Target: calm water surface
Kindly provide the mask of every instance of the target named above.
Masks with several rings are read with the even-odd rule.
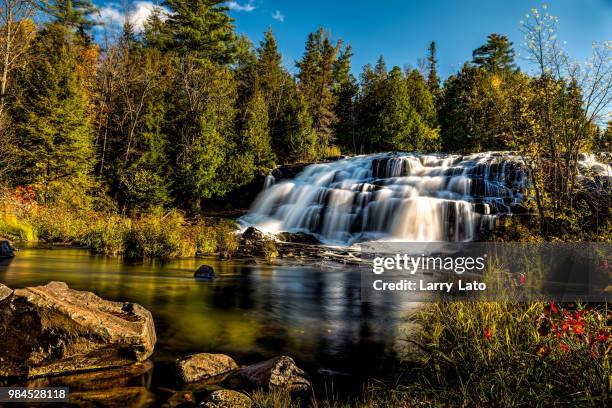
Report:
[[[382,304],[362,303],[360,299],[360,274],[355,268],[336,264],[271,265],[249,260],[220,261],[214,258],[185,259],[163,262],[126,263],[119,259],[89,254],[88,250],[59,248],[49,249],[23,248],[14,259],[0,262],[0,282],[14,288],[45,284],[53,280],[67,282],[71,288],[91,291],[110,300],[136,302],[150,310],[154,316],[158,340],[153,357],[154,369],[151,387],[172,385],[171,364],[178,357],[197,352],[228,353],[241,364],[248,364],[282,354],[292,356],[311,376],[319,387],[333,383],[358,390],[363,379],[384,374],[395,359],[401,341],[405,314],[410,305],[390,302]],[[219,277],[212,282],[195,281],[192,273],[201,264],[212,265]]]

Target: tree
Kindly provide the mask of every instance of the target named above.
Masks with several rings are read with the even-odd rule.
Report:
[[[488,36],[486,44],[483,45],[473,51],[473,63],[480,67],[481,67],[490,72],[508,71],[512,71],[517,69],[515,62],[514,64],[515,53],[511,43],[506,36],[494,33]]]
[[[335,44],[331,41],[329,32],[325,32],[322,28],[314,33],[310,33],[306,45],[306,50],[302,59],[296,64],[299,70],[297,77],[299,81],[298,86],[309,107],[315,131],[319,140],[320,147],[328,147],[334,139],[333,129],[337,118],[334,111],[334,69],[341,46],[341,41]]]
[[[411,100],[411,90],[414,95],[415,84],[410,86],[414,89],[409,89],[409,85],[400,68],[396,66],[390,72],[385,82],[384,103],[381,114],[382,134],[382,142],[384,147],[394,150],[411,151],[428,149],[437,150],[436,146],[438,135],[437,129],[430,128],[413,104],[418,101]]]
[[[312,117],[310,116],[308,106],[306,101],[302,94],[296,92],[289,98],[289,102],[280,118],[280,127],[284,136],[284,145],[279,153],[279,157],[285,158],[285,162],[299,162],[310,161],[316,158],[317,150],[317,136],[314,130]]]
[[[198,60],[208,60],[220,64],[226,64],[234,61],[235,55],[234,43],[235,39],[234,28],[232,24],[232,20],[227,13],[229,9],[225,5],[226,1],[214,0],[166,0],[166,4],[170,11],[167,22],[168,26],[173,34],[174,43],[171,47],[181,55],[188,55]]]
[[[427,78],[427,85],[431,94],[432,94],[435,100],[440,96],[440,80],[437,73],[437,65],[438,61],[436,55],[437,49],[436,44],[433,40],[428,47],[427,62],[428,73]]]
[[[443,136],[443,149],[450,151],[479,151],[489,149],[504,149],[508,147],[506,137],[510,120],[509,112],[512,82],[517,80],[518,73],[510,72],[491,74],[482,68],[465,64],[460,72],[448,78],[444,86],[444,95],[439,108],[439,119]]]
[[[273,145],[276,149],[281,149],[284,137],[280,132],[279,122],[280,116],[285,109],[287,102],[287,96],[295,90],[295,84],[293,79],[282,63],[282,56],[278,50],[277,43],[271,28],[265,32],[263,41],[261,41],[257,51],[257,82],[268,107],[269,128]]]
[[[199,209],[202,199],[223,195],[235,188],[249,181],[239,165],[242,160],[237,153],[238,144],[235,129],[237,89],[233,73],[226,67],[214,63],[188,59],[179,59],[176,75],[171,85],[173,92],[169,105],[167,129],[172,172],[171,177],[177,202],[187,207]]]
[[[0,38],[0,117],[4,117],[8,94],[10,93],[10,88],[13,72],[23,66],[26,62],[26,56],[31,42],[35,36],[36,32],[32,18],[35,12],[34,4],[27,0],[3,0],[0,4],[0,25],[1,29]]]
[[[268,124],[268,109],[263,96],[261,92],[255,92],[248,103],[246,109],[245,125],[242,131],[242,142],[245,146],[248,154],[252,156],[255,168],[263,173],[267,173],[273,166],[275,160],[274,155],[271,149],[270,136]]]
[[[20,74],[20,80],[24,87],[22,96],[16,105],[16,116],[18,123],[18,148],[21,159],[20,164],[16,169],[15,179],[21,184],[40,184],[44,189],[46,199],[51,198],[53,189],[65,182],[83,188],[88,186],[94,158],[92,131],[91,123],[86,111],[86,99],[80,78],[76,68],[78,55],[65,28],[58,24],[51,24],[41,32],[32,45],[32,53],[34,57],[29,65]]]
[[[340,54],[334,67],[334,92],[335,104],[334,111],[337,117],[337,121],[334,128],[334,133],[340,144],[350,151],[357,152],[357,119],[356,104],[359,87],[355,78],[351,73],[351,59],[353,55],[351,46],[349,44]]]
[[[355,151],[359,153],[366,153],[376,151],[380,149],[382,145],[382,124],[380,123],[381,115],[385,100],[385,83],[387,79],[387,68],[383,57],[381,55],[374,69],[368,63],[363,69],[360,80],[361,82],[361,90],[356,102],[357,122],[358,133],[357,131],[358,142],[354,144],[356,145]]]
[[[527,56],[539,69],[539,76],[533,80],[532,97],[522,110],[530,113],[531,127],[537,130],[527,135],[520,128],[513,131],[513,147],[520,151],[530,173],[542,234],[546,237],[569,228],[577,231],[584,226],[575,215],[577,210],[576,197],[581,185],[578,181],[578,162],[581,152],[593,144],[593,128],[612,101],[612,70],[610,66],[612,49],[608,43],[593,47],[593,55],[585,66],[573,63],[565,53],[557,38],[557,18],[550,15],[543,5],[543,11],[534,8],[522,25],[527,47]]]
[[[42,0],[43,8],[52,18],[52,21],[77,33],[83,39],[89,40],[89,31],[97,24],[94,20],[92,16],[96,13],[97,9],[91,0]]]

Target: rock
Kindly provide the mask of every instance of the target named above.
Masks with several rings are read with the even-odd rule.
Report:
[[[236,362],[229,356],[222,354],[199,353],[177,360],[176,364],[177,372],[183,382],[188,383],[200,381],[227,374],[239,368]]]
[[[286,242],[302,244],[311,245],[318,245],[322,243],[317,237],[312,234],[301,232],[293,233],[287,232],[284,232],[277,235],[282,241]]]
[[[125,303],[105,300],[90,292],[71,290],[64,282],[52,282],[47,285],[14,290],[11,296],[0,304],[0,377],[26,377],[30,378],[122,366],[145,360],[152,354],[156,338],[152,314],[140,305],[132,304],[129,312],[124,311]]]
[[[253,405],[251,399],[245,394],[235,391],[224,389],[223,389],[212,392],[209,397],[199,406],[205,408],[249,408]]]
[[[248,366],[237,372],[236,377],[250,388],[261,388],[266,389],[283,388],[292,391],[301,391],[309,389],[311,386],[310,382],[307,378],[307,374],[297,366],[292,358],[287,356],[279,356],[266,361]]]
[[[194,274],[194,278],[199,279],[208,280],[212,280],[215,278],[215,274],[214,270],[211,266],[205,265],[201,265],[196,271]]]
[[[239,241],[239,252],[244,255],[255,256],[265,256],[266,253],[265,242],[270,239],[261,231],[253,227],[248,227],[243,233]]]
[[[14,257],[14,250],[15,250],[10,241],[3,239],[4,240],[0,240],[0,258],[10,258]]]
[[[13,290],[9,288],[1,283],[0,284],[0,303],[1,303],[6,300],[10,300],[9,297],[13,294]]]

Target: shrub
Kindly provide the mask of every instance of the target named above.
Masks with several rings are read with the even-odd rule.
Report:
[[[116,256],[124,253],[125,247],[125,242],[131,223],[117,215],[111,215],[107,217],[100,217],[92,224],[85,239],[92,252]]]
[[[184,217],[177,211],[171,211],[163,215],[160,212],[148,215],[145,215],[138,219],[132,221],[132,226],[126,235],[124,255],[128,258],[149,258],[158,257],[164,259],[189,256],[195,255],[196,249],[195,243],[186,232]]]

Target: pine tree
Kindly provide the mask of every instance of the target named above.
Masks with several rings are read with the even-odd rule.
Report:
[[[382,136],[382,143],[385,148],[395,150],[410,151],[430,149],[435,151],[438,136],[437,129],[431,128],[421,116],[411,100],[411,89],[409,89],[408,81],[404,76],[401,69],[396,66],[390,71],[385,84],[383,108],[381,112]],[[425,89],[423,80],[422,88]]]
[[[436,55],[436,44],[433,40],[428,47],[427,64],[428,69],[427,84],[430,92],[434,97],[434,99],[438,98],[440,93],[440,80],[437,73],[437,65],[438,61]]]
[[[43,186],[46,198],[52,198],[53,193],[67,183],[74,186],[86,187],[90,185],[90,178],[94,157],[92,127],[87,112],[87,103],[81,80],[76,69],[78,55],[71,41],[71,34],[60,24],[51,24],[40,33],[32,45],[33,60],[20,74],[19,79],[23,86],[23,93],[16,106],[16,118],[18,118],[17,141],[21,160],[16,173],[16,180],[23,184],[39,184]]]
[[[299,71],[297,75],[300,91],[304,96],[309,107],[315,131],[319,140],[319,145],[323,148],[330,145],[334,137],[333,128],[337,118],[333,109],[335,101],[333,92],[334,82],[334,69],[341,43],[332,44],[329,33],[320,28],[317,32],[309,34],[304,57],[297,64]]]
[[[258,60],[257,63],[257,75],[259,87],[263,95],[268,108],[269,126],[273,145],[277,147],[282,143],[283,135],[279,133],[279,120],[287,102],[287,96],[292,92],[295,87],[294,80],[283,65],[282,61],[282,57],[278,50],[277,43],[271,28],[265,32],[263,41],[261,41],[257,51]]]
[[[84,39],[89,39],[89,33],[93,27],[98,24],[94,20],[94,15],[98,10],[91,0],[51,0],[53,1],[42,0],[42,8],[52,17],[52,21],[60,25],[75,31]]]
[[[233,62],[235,55],[234,45],[235,35],[232,20],[228,14],[228,8],[223,0],[166,0],[166,4],[170,11],[167,23],[173,35],[174,41],[173,48],[181,55],[188,55],[200,60],[208,60],[221,64]]]
[[[487,36],[487,43],[473,51],[473,63],[485,69],[490,72],[509,71],[513,71],[517,69],[517,67],[514,61],[515,57],[515,52],[512,46],[512,44],[506,36],[494,33]]]
[[[437,126],[437,114],[433,96],[428,87],[428,85],[417,69],[408,72],[406,77],[408,94],[412,105],[423,120],[429,127],[434,128]]]
[[[246,109],[245,125],[242,131],[242,142],[247,149],[248,154],[252,155],[255,168],[262,173],[266,173],[274,166],[274,155],[272,151],[268,123],[268,109],[263,96],[261,92],[255,92],[248,103]]]
[[[304,97],[299,93],[294,93],[290,98],[280,119],[280,127],[284,136],[284,145],[278,157],[284,159],[285,163],[290,162],[299,162],[310,161],[316,158],[318,139],[313,127],[313,121],[310,115],[307,103]]]
[[[334,92],[335,104],[334,111],[337,117],[337,121],[334,129],[334,133],[339,143],[349,150],[355,152],[358,148],[356,108],[356,102],[359,89],[357,82],[351,72],[351,59],[353,55],[351,46],[349,44],[340,54],[334,67],[334,79],[335,77]]]

